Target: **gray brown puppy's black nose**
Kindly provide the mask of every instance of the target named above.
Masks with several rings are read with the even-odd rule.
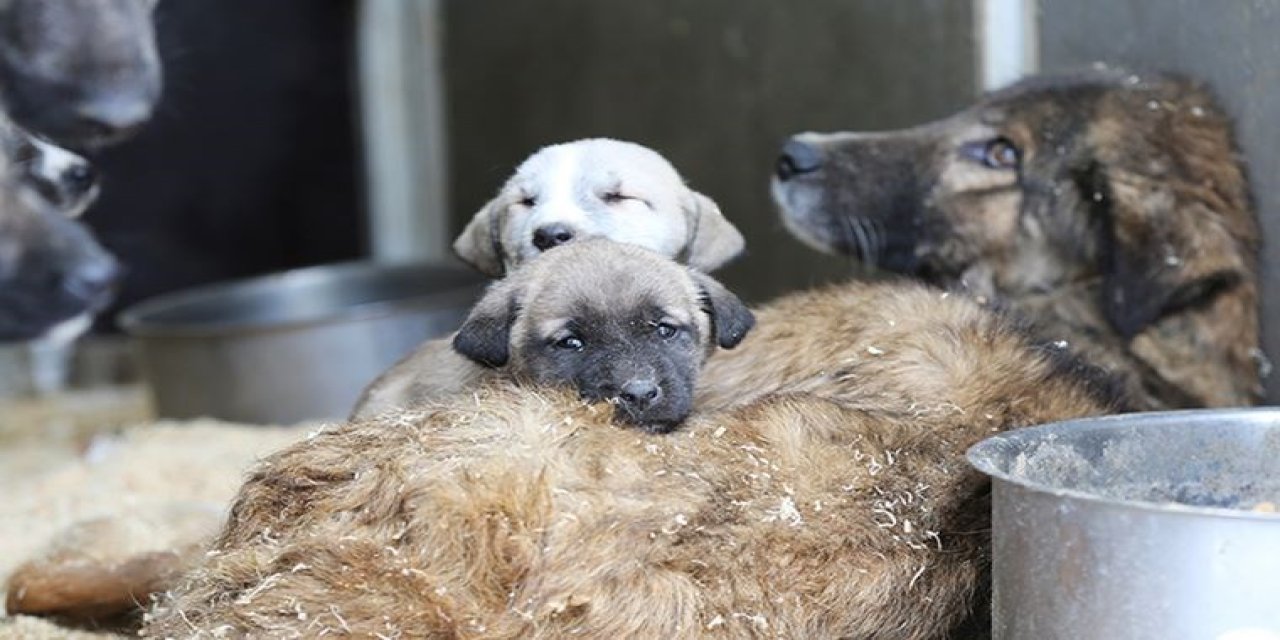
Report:
[[[532,243],[540,251],[545,251],[556,246],[566,243],[573,239],[574,235],[570,229],[562,225],[549,225],[539,228],[534,231]]]
[[[644,380],[631,380],[622,385],[618,398],[625,405],[636,411],[642,411],[650,407],[661,398],[661,390],[655,381],[646,379]]]
[[[784,146],[776,164],[776,174],[779,179],[785,181],[797,175],[812,173],[822,167],[823,159],[821,149],[792,137]]]

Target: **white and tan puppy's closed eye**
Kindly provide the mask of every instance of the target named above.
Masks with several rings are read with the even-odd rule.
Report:
[[[633,143],[598,137],[545,147],[523,162],[493,200],[483,206],[456,241],[453,248],[461,258],[486,274],[498,276],[545,250],[579,239],[597,237],[637,245],[670,257],[708,273],[740,254],[745,243],[739,231],[725,218],[711,199],[688,188],[671,164],[652,149]]]

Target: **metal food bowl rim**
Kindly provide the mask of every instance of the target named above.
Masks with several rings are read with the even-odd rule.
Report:
[[[376,270],[398,272],[429,268],[448,270],[456,269],[462,275],[471,271],[460,263],[439,260],[397,261],[355,260],[304,267],[192,287],[144,299],[122,310],[117,316],[119,325],[127,334],[136,338],[219,338],[266,334],[387,317],[403,310],[434,306],[444,306],[452,302],[473,302],[488,279],[476,272],[474,283],[463,283],[433,292],[417,294],[409,297],[370,302],[332,310],[322,315],[274,322],[228,320],[213,323],[173,322],[155,322],[149,318],[160,313],[241,290],[250,290],[290,284],[304,284],[339,274]]]
[[[970,447],[964,454],[969,465],[995,480],[1006,482],[1032,492],[1118,508],[1147,511],[1168,515],[1199,517],[1207,516],[1269,522],[1280,525],[1280,514],[1221,507],[1195,506],[1172,502],[1162,502],[1113,498],[1080,489],[1057,487],[1016,477],[1004,470],[995,468],[992,464],[1001,448],[1048,440],[1042,434],[1078,427],[1096,430],[1111,429],[1121,424],[1185,422],[1187,418],[1230,420],[1244,420],[1251,423],[1271,422],[1280,424],[1280,407],[1261,406],[1224,409],[1189,409],[1166,411],[1138,412],[1066,420],[1010,430],[987,438]],[[1205,424],[1202,428],[1221,428]]]

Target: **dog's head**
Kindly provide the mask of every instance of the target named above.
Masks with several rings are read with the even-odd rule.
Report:
[[[743,238],[711,199],[688,188],[672,166],[656,152],[637,144],[608,139],[589,139],[546,147],[527,159],[493,199],[478,212],[453,245],[459,256],[488,275],[498,276],[546,250],[579,239],[600,237],[641,246],[709,273],[738,255],[744,246]]]
[[[736,347],[753,325],[754,317],[738,298],[710,277],[646,249],[599,239],[576,242],[538,257],[490,287],[454,338],[454,348],[461,354],[487,367],[507,367],[513,374],[543,384],[573,385],[586,399],[613,402],[621,419],[659,433],[675,428],[691,411],[694,385],[703,360],[714,347]]]
[[[39,337],[61,322],[102,309],[109,301],[120,270],[115,260],[98,244],[84,226],[72,219],[93,201],[97,191],[93,170],[83,158],[42,141],[0,117],[0,342]]]
[[[92,146],[115,141],[136,129],[149,118],[161,94],[161,76],[151,16],[156,0],[0,0],[0,91],[7,111],[19,124],[65,145]]]
[[[1167,315],[1211,301],[1214,296],[1239,285],[1253,286],[1257,234],[1245,183],[1225,117],[1200,87],[1177,79],[1100,70],[1078,76],[1030,79],[984,98],[977,105],[947,119],[900,131],[881,133],[800,134],[786,142],[771,186],[786,223],[798,237],[821,250],[859,256],[862,260],[946,286],[964,284],[982,293],[1013,300],[1091,278],[1101,280],[1099,304],[1116,333],[1128,339]]]

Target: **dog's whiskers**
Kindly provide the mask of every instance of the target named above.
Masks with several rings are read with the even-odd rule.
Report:
[[[836,217],[840,220],[840,229],[845,237],[845,243],[855,250],[850,254],[856,264],[856,270],[861,275],[866,275],[877,262],[878,257],[875,253],[876,242],[874,238],[874,232],[868,227],[866,218],[856,216],[841,215]]]
[[[871,250],[869,252],[869,257],[865,259],[869,266],[873,267],[879,265],[883,257],[883,253],[886,247],[884,229],[881,222],[875,219],[869,218],[864,218],[863,221]]]

